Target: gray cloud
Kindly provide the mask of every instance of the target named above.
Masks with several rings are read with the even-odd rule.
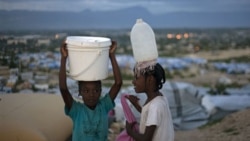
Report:
[[[250,11],[250,0],[0,0],[0,10],[28,10],[51,11],[74,11],[76,12],[88,9],[91,10],[96,11],[113,10],[131,7],[134,6],[141,6],[147,8],[150,12],[155,13],[173,12],[186,11],[208,11],[212,12],[221,11]]]

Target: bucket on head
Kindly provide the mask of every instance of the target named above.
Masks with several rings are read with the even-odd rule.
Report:
[[[68,57],[69,69],[68,76],[75,80],[82,81],[92,81],[101,80],[107,78],[108,74],[109,53],[109,49],[111,44],[111,40],[109,38],[103,37],[80,36],[69,36],[66,38],[66,42],[68,51]]]
[[[141,62],[145,61],[154,60],[158,58],[158,54],[155,37],[154,33],[151,27],[145,22],[141,19],[137,19],[136,22],[132,28],[130,38],[132,46],[133,54],[136,61],[137,62]]]

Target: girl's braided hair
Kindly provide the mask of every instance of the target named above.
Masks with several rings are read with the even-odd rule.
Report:
[[[158,63],[156,63],[154,67],[153,68],[153,69],[149,67],[147,68],[145,68],[144,74],[147,78],[148,75],[153,75],[156,80],[156,91],[160,90],[163,86],[163,84],[164,84],[166,80],[165,76],[165,72],[162,66]]]

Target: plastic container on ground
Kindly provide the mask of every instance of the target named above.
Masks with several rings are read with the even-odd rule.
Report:
[[[69,36],[66,38],[66,42],[68,51],[68,57],[69,69],[68,76],[75,80],[82,81],[92,81],[101,80],[107,78],[108,74],[109,53],[109,49],[111,44],[111,40],[109,38],[103,37],[80,36]]]
[[[132,46],[134,58],[135,58],[136,62],[139,62],[153,60],[158,58],[158,53],[157,48],[154,31],[152,29],[148,24],[141,19],[137,19],[136,22],[132,28],[130,38]]]

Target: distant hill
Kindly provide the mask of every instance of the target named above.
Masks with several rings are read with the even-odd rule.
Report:
[[[131,28],[135,22],[136,18],[143,18],[147,22],[154,28],[218,28],[223,27],[227,28],[242,27],[250,27],[250,12],[241,12],[231,13],[227,12],[223,13],[212,13],[214,12],[206,13],[188,12],[168,13],[157,15],[152,14],[144,8],[140,7],[134,7],[130,8],[113,11],[98,12],[86,10],[81,12],[56,12],[34,11],[22,11],[18,10],[14,11],[0,11],[0,30],[23,30],[30,29],[28,30],[53,29],[88,29],[92,28],[97,29],[110,29]]]

